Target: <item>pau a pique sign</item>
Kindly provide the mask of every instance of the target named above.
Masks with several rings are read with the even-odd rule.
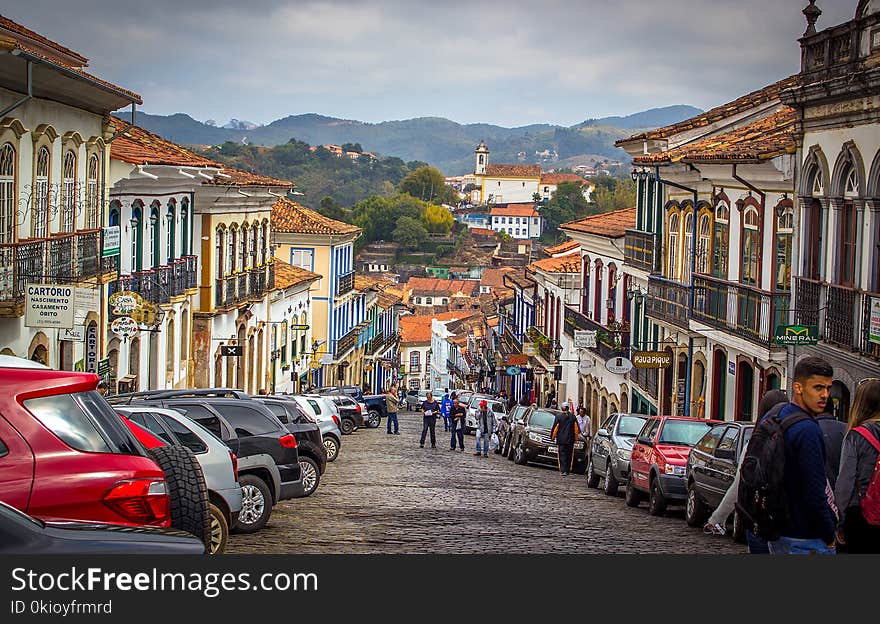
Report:
[[[74,327],[75,303],[75,290],[74,286],[44,284],[27,284],[26,289],[25,316],[25,326],[36,328],[50,328],[69,329]]]

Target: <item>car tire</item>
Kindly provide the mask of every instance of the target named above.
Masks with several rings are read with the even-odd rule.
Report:
[[[606,470],[603,491],[607,496],[616,496],[619,488],[619,482],[615,477],[610,462],[606,464]]]
[[[323,438],[323,442],[327,457],[327,462],[333,462],[338,457],[339,449],[339,442],[333,435],[325,435]]]
[[[597,488],[600,480],[600,476],[595,473],[592,457],[591,454],[588,461],[587,472],[587,484],[588,488]]]
[[[340,422],[340,429],[341,433],[347,435],[352,433],[356,428],[354,420],[350,418],[342,418]]]
[[[510,435],[508,434],[505,438],[502,445],[502,457],[508,457],[510,450]]]
[[[210,516],[210,535],[209,554],[222,554],[225,550],[228,541],[229,533],[229,526],[226,514],[222,510],[212,503],[209,508]]]
[[[706,517],[706,507],[697,493],[693,481],[687,486],[687,496],[685,510],[685,519],[688,526],[695,527],[699,527],[703,525]]]
[[[528,458],[527,458],[524,446],[522,442],[516,446],[514,457],[514,463],[518,465],[528,465]]]
[[[171,526],[176,529],[190,533],[202,541],[207,549],[211,546],[211,531],[210,502],[203,472],[194,454],[189,448],[182,446],[166,446],[149,449],[149,454],[164,472],[170,503]]]
[[[625,502],[626,506],[635,508],[639,506],[643,495],[633,486],[631,477],[627,482],[625,493]]]
[[[734,511],[733,518],[733,528],[732,535],[734,542],[742,544],[747,542],[746,534],[746,529],[745,524],[742,520],[738,511]]]
[[[653,516],[662,516],[665,512],[667,506],[667,502],[660,489],[658,478],[653,478],[650,485],[649,504],[649,514]]]
[[[515,461],[515,446],[513,440],[510,441],[507,458],[511,461]]]
[[[272,496],[268,485],[261,478],[251,474],[245,474],[240,477],[239,482],[242,487],[242,508],[233,529],[233,533],[253,533],[264,527],[268,521],[272,508]]]
[[[299,455],[299,462],[301,470],[304,492],[295,498],[301,498],[309,496],[315,492],[320,482],[320,471],[317,462],[307,456]]]
[[[381,423],[381,415],[378,411],[374,410],[370,410],[368,413],[368,417],[367,426],[371,428],[378,428]]]

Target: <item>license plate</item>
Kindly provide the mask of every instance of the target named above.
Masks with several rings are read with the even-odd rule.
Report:
[[[549,446],[548,449],[548,453],[552,454],[556,454],[558,451],[557,447],[555,446]]]

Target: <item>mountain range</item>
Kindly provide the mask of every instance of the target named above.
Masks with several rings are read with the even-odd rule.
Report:
[[[626,153],[614,146],[615,141],[639,131],[669,125],[701,113],[700,109],[683,105],[645,110],[632,115],[590,119],[570,127],[540,124],[509,128],[488,124],[459,124],[444,118],[428,117],[372,123],[328,117],[313,113],[288,116],[261,126],[235,120],[223,127],[200,122],[183,113],[168,115],[136,114],[137,125],[177,143],[188,145],[218,145],[228,141],[270,146],[284,144],[294,138],[312,145],[329,144],[360,143],[364,150],[384,156],[396,156],[406,161],[424,161],[440,169],[446,175],[460,175],[473,170],[473,149],[483,139],[490,150],[490,161],[498,163],[541,163],[545,168],[587,163],[591,160],[628,160]],[[118,114],[128,121],[130,114]]]

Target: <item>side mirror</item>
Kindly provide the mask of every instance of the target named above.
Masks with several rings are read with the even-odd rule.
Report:
[[[603,437],[609,437],[610,435],[607,429],[603,428],[601,428],[597,431],[597,435]]]
[[[647,436],[640,435],[637,439],[638,443],[640,443],[650,447],[653,447],[653,440]]]
[[[734,461],[736,457],[735,451],[732,449],[716,449],[715,453],[715,457],[718,459]]]

